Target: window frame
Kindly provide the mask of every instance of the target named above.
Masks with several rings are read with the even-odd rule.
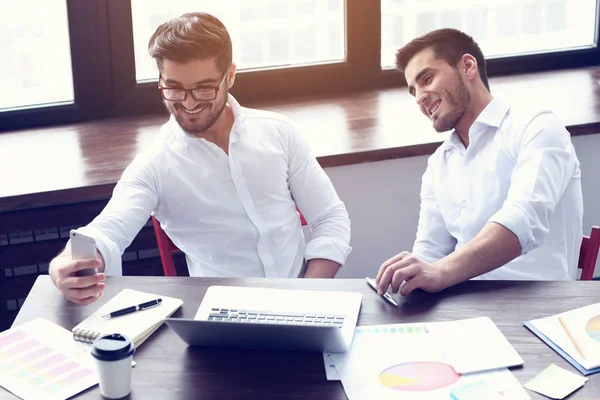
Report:
[[[67,5],[74,89],[74,104],[43,106],[0,112],[0,132],[134,115],[165,112],[155,82],[136,82],[131,0],[67,0]],[[231,92],[241,103],[248,103],[302,96],[321,96],[345,94],[359,91],[402,86],[406,85],[403,75],[392,69],[382,69],[380,65],[381,53],[381,5],[379,1],[345,0],[346,32],[346,61],[316,65],[246,71],[239,71]],[[487,63],[488,76],[496,76],[595,66],[600,65],[600,0],[596,0],[595,47],[580,49],[489,59]]]

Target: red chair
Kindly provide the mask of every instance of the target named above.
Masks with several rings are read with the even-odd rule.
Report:
[[[177,276],[177,272],[174,263],[172,253],[180,251],[167,235],[161,227],[159,221],[152,215],[152,221],[156,238],[165,276]],[[297,210],[302,226],[306,226],[307,222],[299,210]]]
[[[590,237],[584,236],[581,245],[578,266],[582,271],[580,280],[592,280],[594,275],[595,266],[600,248],[600,227],[593,225]]]

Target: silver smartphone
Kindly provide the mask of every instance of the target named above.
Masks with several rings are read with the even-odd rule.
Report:
[[[78,232],[75,230],[70,230],[70,239],[72,260],[91,259],[97,259],[97,251],[95,241],[93,238]],[[93,275],[98,272],[96,268],[89,269],[81,270],[76,272],[76,276],[84,276]]]

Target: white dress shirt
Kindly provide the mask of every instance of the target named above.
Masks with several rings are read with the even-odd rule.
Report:
[[[121,256],[153,212],[175,245],[185,253],[190,276],[245,277],[299,277],[305,260],[325,258],[343,265],[350,251],[350,222],[344,205],[338,197],[330,180],[311,153],[308,146],[289,119],[275,113],[244,108],[230,95],[228,101],[235,119],[229,138],[229,155],[216,145],[204,139],[187,134],[172,117],[163,127],[153,145],[139,154],[123,173],[106,208],[88,226],[80,228],[83,233],[93,236],[104,258],[106,274],[122,275]],[[313,235],[310,242],[306,244],[296,206],[302,212]]]
[[[568,132],[551,111],[512,108],[498,99],[493,99],[469,129],[469,145],[466,149],[455,131],[430,158],[422,181],[420,218],[413,254],[429,262],[438,260],[460,248],[476,236],[488,222],[500,223],[519,238],[522,254],[513,261],[477,278],[500,280],[571,280],[575,279],[582,234],[583,207],[579,164]]]

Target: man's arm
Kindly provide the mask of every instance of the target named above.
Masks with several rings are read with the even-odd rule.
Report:
[[[421,202],[417,232],[415,242],[413,246],[413,254],[424,260],[431,262],[439,260],[453,252],[456,246],[456,239],[449,233],[442,215],[440,209],[439,203],[434,190],[434,180],[435,162],[434,158],[437,154],[429,158],[427,168],[422,178],[420,197]]]
[[[104,258],[105,272],[109,275],[122,275],[121,256],[147,221],[158,202],[158,180],[144,158],[139,156],[125,171],[115,188],[113,194],[107,205],[100,214],[88,225],[79,229],[82,233],[94,238],[98,249]]]
[[[293,124],[289,122],[286,138],[288,161],[289,186],[293,199],[307,221],[312,234],[312,240],[307,243],[304,256],[308,263],[307,271],[304,277],[333,277],[339,267],[343,265],[351,249],[349,245],[350,237],[350,221],[345,206],[340,200],[329,178],[319,164],[306,143],[296,130]]]
[[[446,271],[445,276],[444,287],[448,287],[491,271],[506,264],[521,255],[521,248],[518,237],[511,231],[505,227],[495,222],[490,222],[470,241],[462,247],[439,262],[439,267]]]
[[[69,243],[61,253],[51,261],[49,268],[49,274],[54,283],[67,299],[78,304],[85,305],[95,302],[105,287],[104,281],[107,274],[117,275],[121,273],[121,256],[124,250],[128,246],[144,224],[157,203],[157,195],[156,186],[151,178],[145,176],[144,171],[137,171],[136,167],[129,166],[117,185],[109,202],[103,211],[88,225],[78,230],[95,239],[98,255],[98,259],[80,260],[71,261],[71,249]],[[77,271],[89,268],[98,268],[99,273],[88,276],[76,276]]]
[[[334,278],[341,265],[337,262],[325,259],[310,259],[307,264],[307,269],[304,278]]]

